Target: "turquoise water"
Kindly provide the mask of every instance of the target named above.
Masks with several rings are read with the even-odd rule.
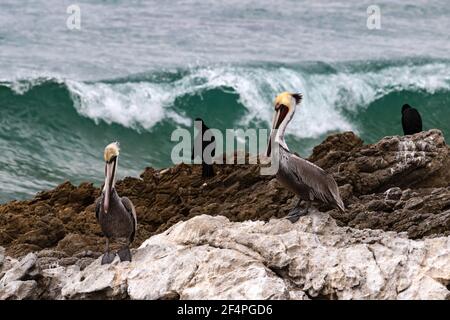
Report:
[[[147,166],[162,167],[171,166],[170,153],[174,143],[170,141],[170,133],[177,128],[191,128],[193,118],[202,117],[210,128],[268,128],[272,115],[272,102],[277,93],[285,90],[303,92],[304,100],[287,132],[290,148],[305,156],[330,133],[351,130],[356,132],[368,143],[387,135],[401,134],[400,113],[402,104],[408,102],[422,113],[425,129],[440,128],[450,140],[450,72],[449,9],[444,1],[432,1],[425,5],[380,2],[382,21],[381,30],[367,30],[366,25],[366,9],[370,2],[313,2],[228,1],[221,4],[210,1],[176,1],[164,3],[153,1],[79,1],[81,12],[81,30],[68,30],[65,23],[69,1],[35,1],[25,4],[8,0],[0,4],[0,202],[28,198],[38,191],[50,188],[66,180],[76,183],[89,180],[99,185],[103,178],[102,150],[107,143],[118,139],[122,148],[119,176],[137,175]]]

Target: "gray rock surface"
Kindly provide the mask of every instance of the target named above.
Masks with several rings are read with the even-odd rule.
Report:
[[[76,264],[65,266],[55,264],[52,268],[39,269],[35,256],[29,255],[15,263],[0,280],[0,298],[29,298],[37,295],[60,299],[233,299],[449,299],[450,293],[446,286],[450,283],[450,236],[419,240],[408,239],[405,233],[386,232],[381,230],[363,230],[337,226],[334,220],[328,214],[315,211],[293,224],[284,219],[273,219],[268,222],[260,221],[230,222],[226,217],[201,215],[184,222],[180,222],[164,232],[147,239],[134,253],[132,262],[120,262],[117,258],[112,264],[102,266],[99,258],[82,270]],[[43,282],[49,286],[52,293],[38,291]]]
[[[5,257],[5,249],[2,247],[0,247],[0,271],[3,264]]]

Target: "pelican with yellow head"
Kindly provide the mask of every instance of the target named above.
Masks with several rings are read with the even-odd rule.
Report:
[[[275,111],[272,124],[271,137],[268,144],[266,155],[270,157],[274,148],[277,148],[279,165],[276,175],[277,180],[285,187],[297,195],[298,199],[297,204],[287,217],[291,222],[295,222],[302,216],[307,214],[312,201],[317,200],[337,208],[343,212],[345,209],[336,183],[332,176],[326,173],[323,169],[291,152],[288,147],[285,141],[284,136],[287,126],[294,116],[296,108],[301,104],[302,98],[302,94],[296,93],[283,92],[276,97],[274,105]],[[306,207],[302,209],[301,204],[303,199],[306,203]],[[274,145],[272,147],[272,140]]]
[[[105,172],[105,180],[101,196],[96,201],[96,217],[106,238],[106,248],[104,256],[102,258],[102,264],[110,263],[115,259],[115,254],[110,252],[110,241],[117,239],[125,239],[125,244],[117,253],[121,261],[131,261],[131,253],[129,247],[135,236],[137,225],[137,219],[135,209],[131,201],[126,197],[120,197],[115,189],[116,175],[120,148],[118,142],[114,142],[107,145],[104,150]]]

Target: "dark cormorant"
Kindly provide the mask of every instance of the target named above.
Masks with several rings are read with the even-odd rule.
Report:
[[[418,111],[414,108],[407,104],[404,104],[402,108],[402,124],[404,135],[409,135],[417,133],[422,131],[422,120],[420,115]]]
[[[213,134],[210,141],[204,141],[207,139],[203,139],[205,132],[209,129],[201,118],[195,118],[195,125],[197,129],[198,133],[194,140],[194,145],[192,149],[192,154],[191,159],[193,162],[196,155],[194,151],[200,151],[200,145],[201,147],[201,155],[200,155],[202,162],[202,177],[214,177],[214,171],[212,163],[212,159],[215,155],[215,138]],[[206,155],[204,155],[204,150],[211,144],[212,151],[208,153],[208,149]],[[201,128],[199,127],[201,123]]]

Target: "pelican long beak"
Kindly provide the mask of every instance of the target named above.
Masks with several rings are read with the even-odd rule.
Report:
[[[105,168],[105,174],[104,195],[104,199],[103,208],[105,213],[108,213],[110,201],[111,192],[113,187],[115,175],[115,166],[117,159],[118,158],[116,158],[111,161],[106,163]]]
[[[277,129],[277,126],[276,128],[280,115],[280,109],[279,109],[275,111],[273,118],[272,125],[269,137],[267,149],[266,154],[267,158],[271,156],[272,142],[273,137]]]
[[[271,142],[274,137],[277,133],[277,131],[280,127],[281,123],[282,124],[289,112],[289,108],[282,104],[276,106],[275,110],[274,119],[273,117],[272,127],[269,139],[268,146],[266,154],[269,158],[271,154]]]

